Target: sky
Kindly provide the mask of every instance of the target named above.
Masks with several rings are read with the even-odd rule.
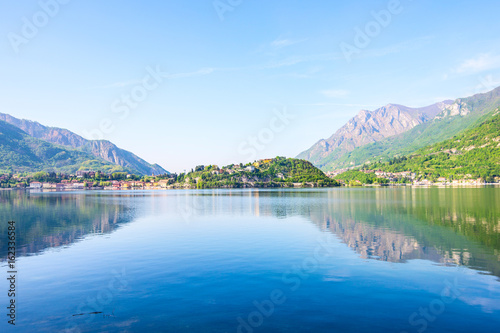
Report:
[[[500,26],[498,1],[460,1],[392,0],[388,1],[210,0],[123,1],[68,0],[14,1],[0,0],[0,111],[16,117],[38,121],[45,125],[66,128],[89,139],[106,139],[152,163],[158,163],[170,172],[182,172],[202,164],[224,165],[277,156],[294,157],[321,139],[329,137],[362,109],[372,110],[391,103],[419,107],[491,90],[500,85]]]

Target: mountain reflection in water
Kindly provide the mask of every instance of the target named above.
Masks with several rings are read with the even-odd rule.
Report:
[[[118,202],[111,201],[107,196],[95,195],[88,195],[76,192],[60,193],[31,193],[24,191],[0,191],[0,220],[5,221],[16,220],[16,231],[17,257],[40,253],[45,249],[70,245],[90,234],[102,234],[111,233],[121,224],[129,222],[133,219],[133,210],[123,202],[123,198]],[[0,257],[3,262],[7,256],[7,238],[1,237],[0,242]],[[2,223],[0,229],[3,235],[7,234],[7,223]]]
[[[225,214],[237,217],[247,215],[285,218],[293,216],[300,216],[310,221],[324,231],[330,231],[356,252],[363,258],[401,263],[413,259],[431,260],[437,263],[463,265],[500,277],[500,190],[495,188],[375,188],[368,189],[248,190],[216,190],[149,192],[145,191],[101,192],[33,193],[22,191],[0,191],[0,217],[3,221],[16,220],[18,251],[18,256],[36,254],[48,248],[66,246],[91,234],[107,234],[145,214],[176,214],[177,218]],[[1,238],[0,244],[2,262],[6,258],[7,252],[6,238]],[[6,234],[6,224],[2,224],[0,232]]]

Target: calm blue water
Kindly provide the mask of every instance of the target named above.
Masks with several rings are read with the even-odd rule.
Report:
[[[16,191],[0,192],[2,278],[0,288],[2,304],[0,332],[467,332],[499,332],[500,321],[500,188],[440,189],[380,189],[237,190],[34,193]],[[15,328],[7,324],[6,221],[15,219],[17,228],[17,315]]]

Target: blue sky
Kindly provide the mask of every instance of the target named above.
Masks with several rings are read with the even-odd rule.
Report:
[[[181,172],[198,164],[225,164],[279,155],[293,157],[319,140],[330,136],[361,109],[372,110],[391,102],[416,107],[486,91],[500,85],[499,1],[464,1],[442,2],[421,0],[379,1],[218,0],[174,1],[117,1],[71,0],[14,1],[0,0],[0,112],[54,126],[67,128],[86,137],[107,139],[153,163],[158,163],[168,170]]]

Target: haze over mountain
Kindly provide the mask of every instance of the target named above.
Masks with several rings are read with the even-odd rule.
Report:
[[[5,122],[1,128],[6,131],[13,132],[12,128],[5,127],[5,123],[7,123],[21,130],[21,132],[17,131],[15,137],[23,143],[29,142],[36,142],[37,147],[44,146],[43,142],[52,143],[51,148],[55,151],[61,150],[78,156],[77,160],[81,162],[84,160],[95,160],[104,165],[113,165],[123,167],[124,170],[144,175],[155,175],[169,173],[158,164],[151,164],[130,152],[119,148],[111,142],[104,140],[88,140],[66,129],[45,126],[37,122],[23,119],[19,119],[7,114],[0,113],[0,121]],[[39,166],[43,163],[42,156],[39,156],[26,165]],[[67,165],[74,165],[67,170],[73,170],[77,165],[72,161]],[[44,154],[43,158],[52,160],[52,156]],[[31,149],[34,145],[26,145]],[[28,137],[34,138],[39,140],[32,140]],[[4,144],[5,137],[0,144]],[[70,149],[62,149],[62,146]],[[47,169],[47,164],[43,169]],[[38,156],[33,154],[32,157]]]
[[[333,170],[391,158],[401,154],[406,154],[431,144],[448,139],[475,124],[482,116],[500,106],[500,87],[490,92],[452,101],[448,100],[421,108],[411,108],[400,105],[391,104],[373,111],[363,110],[329,138],[321,140],[306,151],[296,157],[308,160],[325,171]]]

